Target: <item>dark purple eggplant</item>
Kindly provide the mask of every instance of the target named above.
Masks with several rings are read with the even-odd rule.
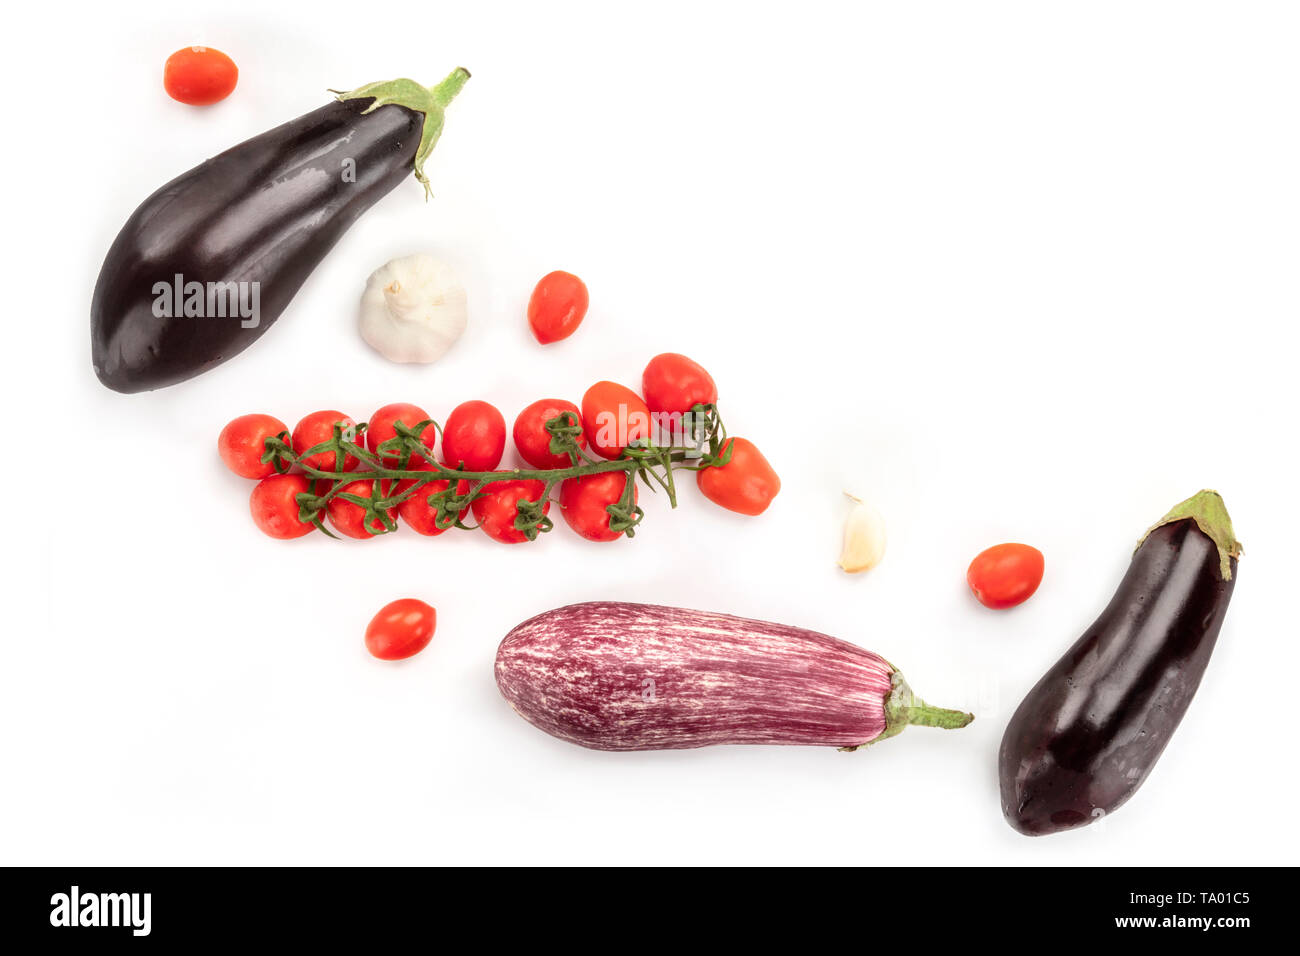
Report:
[[[100,273],[91,305],[92,362],[101,383],[118,392],[137,392],[171,385],[191,378],[235,356],[256,341],[280,315],[306,279],[355,220],[411,173],[429,189],[422,165],[441,133],[445,108],[470,76],[459,68],[438,85],[428,89],[408,79],[372,84],[338,95],[337,101],[239,144],[164,185],[135,210],[111,246]]]
[[[1142,785],[1178,726],[1199,685],[1224,620],[1235,581],[1239,548],[1222,498],[1214,491],[1202,491],[1176,507],[1141,539],[1124,579],[1101,616],[1031,690],[1012,718],[1000,745],[999,766],[1002,811],[1012,827],[1027,835],[1042,835],[1086,825],[1122,806]]]

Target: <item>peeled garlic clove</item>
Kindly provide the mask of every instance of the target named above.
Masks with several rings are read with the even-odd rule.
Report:
[[[442,357],[464,331],[467,323],[467,296],[462,282],[450,266],[424,253],[392,260],[370,275],[361,299],[360,334],[366,342],[390,360],[405,363],[430,363]]]
[[[886,534],[883,516],[875,507],[851,495],[846,495],[855,503],[845,523],[842,550],[838,564],[846,573],[858,573],[872,569],[883,559],[886,546]]]

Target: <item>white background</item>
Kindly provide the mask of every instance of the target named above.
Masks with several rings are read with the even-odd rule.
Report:
[[[6,21],[5,219],[8,592],[0,675],[0,857],[6,863],[558,863],[1132,864],[1294,862],[1296,628],[1296,338],[1300,205],[1300,15],[1284,3],[501,4],[226,3],[45,6]],[[467,533],[358,542],[268,540],[248,521],[247,483],[225,472],[214,451],[218,429],[235,414],[264,410],[287,421],[334,406],[362,419],[386,401],[415,401],[440,418],[465,398],[490,399],[510,418],[536,397],[578,397],[598,378],[637,384],[646,359],[666,349],[689,353],[713,371],[729,428],[758,442],[781,473],[784,490],[766,516],[749,520],[712,507],[689,488],[677,512],[643,494],[648,515],[635,541],[590,545],[561,528],[535,546],[506,547]],[[87,307],[102,257],[129,212],[158,185],[220,150],[327,102],[326,89],[407,75],[432,84],[457,64],[473,71],[428,167],[436,198],[426,205],[414,180],[397,187],[349,232],[256,347],[203,378],[153,394],[119,395],[101,388],[90,370]],[[638,600],[714,609],[821,629],[887,655],[932,703],[975,710],[977,722],[957,733],[915,729],[868,752],[740,747],[674,753],[596,754],[546,737],[509,711],[491,679],[495,645],[514,624],[544,609],[589,598]],[[1228,621],[1195,704],[1142,792],[1103,825],[1035,841],[1012,832],[998,809],[995,750],[1015,703],[1106,604],[1141,530],[1200,487],[1221,489],[1247,548]],[[356,302],[367,274],[393,255],[434,252],[464,272],[472,309],[470,330],[446,358],[429,368],[388,365],[356,335]],[[1047,578],[1030,603],[1004,614],[977,606],[963,583],[970,557],[999,540],[1027,540],[1047,554]],[[591,287],[591,313],[572,340],[542,349],[528,335],[523,310],[535,279],[556,267],[578,272]],[[233,97],[207,110],[166,99],[159,76],[168,53],[197,42],[228,51],[242,71]],[[368,658],[361,632],[379,606],[402,595],[436,604],[439,630],[426,652],[397,666]],[[857,579],[835,568],[845,488],[878,502],[892,534],[884,565]]]

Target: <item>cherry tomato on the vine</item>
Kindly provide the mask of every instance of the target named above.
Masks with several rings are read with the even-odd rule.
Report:
[[[610,381],[601,381],[590,387],[582,399],[581,412],[585,434],[590,448],[606,459],[617,459],[632,441],[649,438],[651,433],[651,415],[646,403],[631,389]]]
[[[567,338],[578,328],[586,314],[589,301],[588,291],[584,283],[576,276],[563,271],[554,271],[543,277],[534,289],[527,310],[528,320],[534,335],[539,343],[548,344]]]
[[[364,437],[367,450],[379,455],[379,445],[396,437],[394,423],[399,421],[408,428],[414,428],[422,422],[431,420],[431,416],[418,406],[408,403],[392,403],[377,410],[369,419]],[[432,453],[436,443],[437,435],[436,429],[431,422],[421,433],[420,440]],[[400,455],[390,453],[380,456],[386,467],[396,468],[400,461]],[[411,460],[412,464],[420,457],[414,454]]]
[[[263,463],[260,459],[264,452],[264,439],[288,432],[287,426],[277,418],[263,414],[247,414],[235,418],[222,429],[218,439],[218,451],[222,460],[231,471],[244,478],[260,479],[276,473],[271,462]]]
[[[429,644],[436,629],[436,610],[425,602],[410,598],[403,598],[389,603],[378,612],[366,628],[365,643],[368,650],[374,657],[383,660],[400,660],[416,655]]]
[[[521,543],[527,540],[527,536],[513,525],[518,515],[518,504],[520,500],[539,501],[545,491],[545,482],[535,479],[519,479],[495,482],[485,487],[481,495],[472,502],[473,513],[479,526],[493,539],[505,543]],[[550,501],[546,501],[542,509],[543,516],[549,511]]]
[[[992,609],[1006,609],[1022,603],[1034,594],[1041,582],[1045,566],[1043,554],[1034,547],[1020,543],[1004,543],[988,548],[976,556],[968,567],[967,584],[981,604]]]
[[[320,470],[335,471],[336,454],[332,452],[319,452],[310,456],[302,457],[307,450],[332,438],[334,425],[342,427],[342,438],[356,443],[356,422],[350,417],[336,410],[321,410],[307,415],[294,427],[291,442],[293,451],[298,455],[303,463]],[[355,470],[359,463],[358,459],[350,453],[345,453],[342,471]]]
[[[505,419],[496,407],[485,401],[471,400],[456,407],[447,418],[443,431],[442,460],[450,468],[462,467],[465,471],[475,472],[490,471],[499,464],[504,451],[506,432]]]
[[[582,419],[578,407],[570,402],[559,399],[542,399],[529,405],[519,414],[514,423],[512,433],[514,443],[524,461],[536,469],[548,469],[565,468],[572,464],[568,455],[552,454],[549,449],[552,436],[545,426],[548,421],[569,412],[573,417],[572,421],[581,427]],[[586,447],[586,436],[580,432],[575,437],[578,447]]]
[[[366,511],[354,502],[335,496],[329,500],[326,510],[330,524],[343,535],[356,539],[365,540],[386,532],[387,528],[377,516],[368,521],[369,532],[365,518]],[[374,498],[374,479],[360,479],[347,483],[339,491],[362,498]],[[388,509],[389,518],[396,521],[396,508]],[[386,496],[388,484],[381,480],[381,493]]]
[[[728,438],[723,445],[724,454],[729,446],[732,450],[731,460],[725,465],[702,468],[697,474],[697,485],[707,498],[720,506],[737,513],[754,516],[764,512],[781,489],[780,478],[756,446],[745,438]]]
[[[309,491],[309,481],[305,476],[298,474],[274,474],[263,479],[254,487],[250,497],[250,511],[254,522],[259,529],[271,537],[279,539],[292,539],[308,534],[316,528],[312,523],[299,520],[299,507],[295,496]]]
[[[703,367],[686,356],[676,353],[664,353],[654,357],[645,368],[642,379],[642,390],[647,405],[651,412],[687,413],[697,404],[714,404],[717,400],[717,390],[713,379]]]
[[[579,535],[589,540],[601,542],[612,541],[624,536],[623,532],[610,530],[611,517],[606,508],[621,501],[628,479],[627,472],[608,472],[566,479],[561,484],[560,502],[561,512],[567,524]],[[636,504],[639,490],[633,485],[632,504]]]
[[[439,528],[436,523],[437,510],[429,505],[428,500],[431,496],[448,488],[450,484],[449,480],[441,479],[426,483],[398,505],[398,514],[402,521],[418,533],[427,536],[435,536],[443,533],[448,528]],[[404,479],[396,485],[395,494],[399,494],[416,484],[416,479]],[[457,482],[456,494],[465,494],[471,486],[467,480],[462,479]],[[427,462],[418,466],[412,465],[415,470],[434,470]],[[467,505],[460,513],[460,519],[464,519],[470,510]]]
[[[188,105],[210,105],[227,97],[235,88],[238,77],[238,68],[230,57],[218,50],[201,46],[190,46],[177,51],[170,56],[165,63],[163,79],[165,92],[174,99]]]

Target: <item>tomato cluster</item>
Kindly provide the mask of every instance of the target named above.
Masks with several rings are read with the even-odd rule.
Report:
[[[707,499],[739,514],[762,514],[780,489],[779,477],[752,442],[711,432],[712,447],[693,456],[673,438],[656,445],[694,415],[712,415],[718,392],[709,372],[685,356],[669,352],[655,357],[644,370],[641,394],[614,382],[600,381],[588,389],[579,405],[562,399],[541,399],[522,409],[509,430],[519,457],[529,469],[499,469],[506,448],[507,424],[499,409],[482,400],[466,401],[451,411],[441,429],[421,406],[398,402],[378,409],[363,426],[338,409],[312,412],[291,429],[270,415],[244,415],[228,423],[218,438],[219,455],[233,473],[258,481],[249,500],[253,521],[266,534],[280,539],[296,538],[328,524],[338,535],[363,540],[407,526],[428,537],[462,526],[471,511],[477,527],[496,541],[519,544],[551,528],[551,504],[576,533],[591,541],[611,541],[628,534],[641,517],[635,478],[657,479],[674,494],[653,468],[661,466],[669,477],[674,466],[696,471],[698,486]]]

